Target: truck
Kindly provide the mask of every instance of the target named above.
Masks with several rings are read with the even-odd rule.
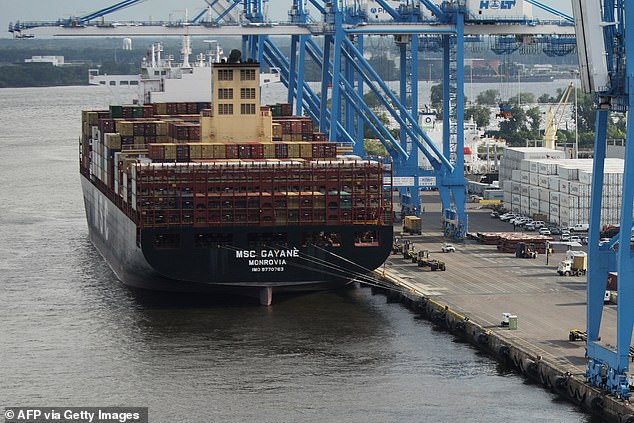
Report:
[[[431,258],[429,256],[429,250],[423,250],[418,252],[418,259],[417,261],[418,267],[430,267],[431,272],[437,270],[444,271],[446,270],[446,266],[444,262],[440,260]]]
[[[585,223],[578,223],[571,227],[570,226],[570,231],[573,232],[588,232],[589,228],[589,224]]]
[[[403,226],[403,232],[411,234],[422,234],[422,218],[415,216],[405,216]]]
[[[557,269],[558,274],[562,276],[582,276],[586,274],[587,270],[587,253],[583,251],[573,251],[571,250],[566,252],[566,258],[562,261],[560,263]]]
[[[517,258],[531,258],[535,259],[537,257],[537,253],[533,244],[523,243],[525,242],[519,242],[516,246],[515,254]]]

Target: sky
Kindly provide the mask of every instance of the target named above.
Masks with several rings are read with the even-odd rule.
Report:
[[[9,22],[26,21],[55,20],[72,16],[80,16],[117,3],[120,0],[0,0],[0,38],[7,38],[11,36],[8,30]],[[167,20],[170,16],[175,20],[184,18],[186,8],[190,17],[200,12],[206,5],[205,0],[146,0],[141,3],[110,15],[107,19],[112,20]],[[270,0],[269,8],[272,20],[286,20],[288,10],[292,4],[292,0]],[[571,14],[570,0],[540,0],[543,4],[553,7],[563,12]],[[436,4],[441,4],[441,0],[434,0]],[[541,13],[540,17],[548,17]]]

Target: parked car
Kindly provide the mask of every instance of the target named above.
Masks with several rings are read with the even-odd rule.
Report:
[[[494,210],[494,212],[493,210],[490,214],[490,216],[493,218],[498,217],[500,216],[498,212]]]
[[[550,230],[546,227],[542,227],[541,229],[540,227],[539,234],[542,235],[551,235],[551,234]]]
[[[442,252],[454,252],[456,251],[455,247],[451,244],[446,244],[441,247]]]
[[[536,229],[540,229],[545,226],[546,226],[546,223],[543,221],[535,221],[534,224],[536,228]]]
[[[549,227],[550,230],[552,235],[557,235],[561,234],[561,232],[560,228],[556,227]]]
[[[535,231],[536,229],[534,222],[529,222],[523,227],[528,231]]]
[[[569,241],[570,242],[576,242],[580,244],[582,243],[582,241],[580,237],[576,235],[571,235]]]
[[[508,221],[516,217],[517,216],[513,213],[506,213],[500,216],[500,220],[504,221]]]
[[[570,233],[566,232],[565,232],[560,235],[560,241],[565,242],[571,241],[570,240]]]

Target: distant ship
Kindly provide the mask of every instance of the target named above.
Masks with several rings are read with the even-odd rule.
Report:
[[[118,277],[129,286],[143,289],[179,292],[228,292],[257,297],[262,304],[270,304],[275,292],[302,291],[342,286],[380,266],[389,255],[393,241],[391,183],[391,170],[380,162],[342,155],[335,143],[327,141],[325,134],[316,132],[311,118],[291,116],[292,104],[260,105],[259,63],[241,60],[239,52],[234,51],[229,59],[209,67],[213,102],[170,101],[124,106],[112,106],[107,110],[82,112],[83,129],[80,141],[80,172],[90,238]]]
[[[175,61],[171,55],[163,56],[164,48],[162,42],[153,43],[142,61],[140,74],[130,75],[107,75],[101,74],[99,69],[89,69],[88,81],[90,85],[98,85],[107,87],[114,91],[117,97],[124,91],[133,91],[137,102],[147,104],[159,102],[212,102],[211,81],[212,66],[225,58],[222,46],[215,40],[204,41],[210,46],[207,52],[198,54],[195,61],[190,62],[191,48],[191,40],[189,36],[182,36],[182,42],[181,53],[184,59],[182,63]],[[281,82],[280,75],[276,68],[272,68],[269,72],[260,72],[260,85],[264,86]]]

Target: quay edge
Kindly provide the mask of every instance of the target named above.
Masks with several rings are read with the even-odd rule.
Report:
[[[605,394],[599,389],[588,384],[581,378],[572,374],[572,369],[563,368],[512,340],[503,338],[498,332],[487,329],[481,324],[441,303],[422,294],[386,271],[375,270],[375,276],[383,281],[386,287],[371,287],[373,293],[385,295],[388,302],[398,302],[461,340],[471,344],[503,364],[510,366],[526,378],[557,394],[580,407],[585,411],[612,423],[634,423],[634,408],[628,403]]]

